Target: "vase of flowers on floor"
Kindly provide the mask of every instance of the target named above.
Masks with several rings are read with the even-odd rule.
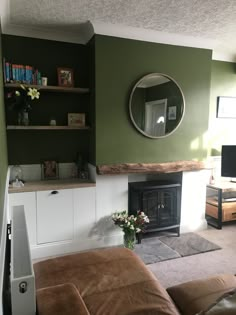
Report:
[[[136,234],[143,232],[144,232],[146,224],[149,223],[149,219],[145,213],[141,211],[137,211],[137,214],[128,216],[127,211],[125,210],[120,212],[116,212],[112,215],[112,219],[114,223],[120,227],[124,233],[124,247],[128,248],[132,250],[133,250],[135,245],[136,239]]]
[[[18,125],[29,125],[29,112],[32,108],[31,105],[31,101],[38,99],[40,95],[39,91],[35,88],[27,87],[22,84],[20,86],[21,90],[15,90],[11,92],[7,93],[7,100],[9,100],[10,104],[9,108],[14,110],[17,111],[17,121]]]

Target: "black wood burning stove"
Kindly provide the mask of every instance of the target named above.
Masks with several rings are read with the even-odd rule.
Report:
[[[181,197],[181,184],[176,182],[166,181],[146,181],[142,182],[135,182],[129,183],[128,211],[129,215],[136,214],[138,210],[143,211],[148,216],[150,221],[146,227],[146,232],[154,232],[166,230],[175,230],[179,237],[180,234],[180,219]]]

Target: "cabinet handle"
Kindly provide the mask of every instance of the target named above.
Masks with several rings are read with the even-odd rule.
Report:
[[[232,214],[232,215],[236,215],[236,212],[235,212],[233,213]]]
[[[54,195],[59,193],[59,192],[55,190],[50,193]]]

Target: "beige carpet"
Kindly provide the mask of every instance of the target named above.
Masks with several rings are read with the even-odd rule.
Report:
[[[214,251],[176,259],[151,264],[147,266],[156,276],[165,287],[171,286],[191,280],[197,279],[216,274],[225,273],[231,273],[236,274],[236,223],[224,226],[222,230],[218,230],[211,227],[203,231],[197,232],[199,235],[220,246],[223,249]]]

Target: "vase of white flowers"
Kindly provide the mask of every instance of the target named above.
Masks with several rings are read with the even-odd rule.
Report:
[[[17,117],[17,121],[19,125],[29,125],[29,112],[32,108],[31,105],[31,101],[38,99],[39,99],[40,93],[36,88],[27,87],[22,84],[20,85],[21,89],[22,90],[15,90],[11,92],[7,93],[7,99],[11,102],[10,107],[10,109],[16,110],[18,115]]]
[[[139,232],[144,232],[145,228],[145,225],[150,221],[145,213],[141,211],[137,211],[137,214],[128,216],[127,212],[125,209],[124,211],[113,213],[112,218],[113,222],[117,225],[123,230],[124,234],[124,246],[132,250],[134,249],[134,247],[136,239],[136,234],[141,233]]]

